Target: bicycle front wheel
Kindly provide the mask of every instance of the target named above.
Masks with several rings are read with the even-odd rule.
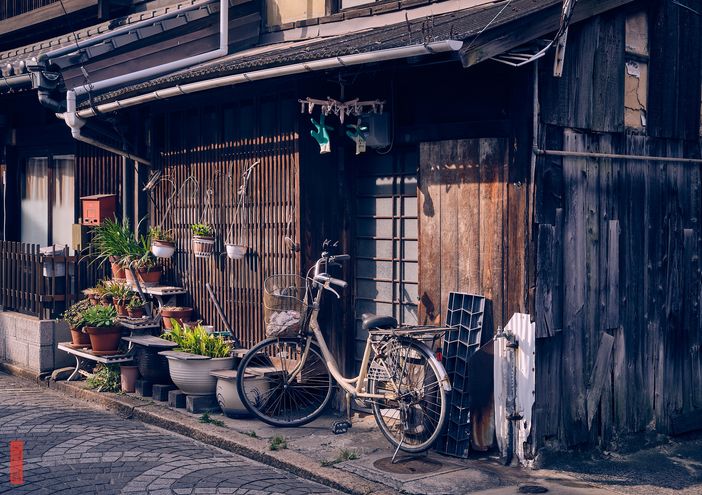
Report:
[[[426,348],[414,340],[398,338],[390,341],[385,348],[382,356],[377,356],[372,363],[369,378],[369,391],[374,394],[389,395],[383,399],[373,399],[373,411],[376,421],[385,437],[395,446],[408,453],[417,453],[429,449],[439,436],[446,416],[446,392],[440,382],[440,372],[437,363]]]
[[[318,348],[307,340],[294,338],[271,338],[263,341],[252,348],[243,358],[238,368],[237,387],[240,399],[245,406],[253,415],[272,426],[283,427],[300,426],[310,422],[320,415],[330,400],[332,393],[333,379]]]

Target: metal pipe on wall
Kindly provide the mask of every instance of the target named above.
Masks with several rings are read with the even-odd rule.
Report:
[[[676,162],[696,164],[702,164],[702,159],[685,158],[675,157],[667,157],[644,155],[637,155],[619,154],[592,152],[580,152],[542,149],[535,148],[533,151],[534,155],[544,155],[565,157],[582,158],[609,159],[645,161],[668,162]]]

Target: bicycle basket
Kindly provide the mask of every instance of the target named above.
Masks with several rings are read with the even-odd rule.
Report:
[[[302,276],[287,274],[269,276],[264,282],[264,315],[266,326],[266,333],[268,337],[282,337],[293,336],[300,332],[307,307],[306,300],[306,281]]]

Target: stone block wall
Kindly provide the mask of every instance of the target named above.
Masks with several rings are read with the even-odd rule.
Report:
[[[0,361],[7,362],[37,373],[48,372],[54,369],[72,365],[73,360],[69,355],[57,349],[57,343],[71,341],[70,330],[64,321],[44,320],[14,312],[0,312]]]

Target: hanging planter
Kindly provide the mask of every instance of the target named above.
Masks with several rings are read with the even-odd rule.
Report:
[[[176,246],[172,232],[165,230],[162,227],[158,226],[150,229],[149,233],[151,252],[155,257],[164,259],[171,258],[175,252]]]
[[[195,256],[203,258],[211,256],[213,254],[215,245],[214,230],[210,225],[199,223],[191,225],[191,230],[193,234],[192,239],[192,248]]]
[[[246,237],[245,233],[248,227],[248,211],[246,208],[246,195],[248,184],[251,174],[260,161],[255,161],[252,165],[247,168],[242,175],[242,182],[237,194],[237,204],[235,213],[235,217],[238,221],[238,226],[236,240],[234,242],[233,237],[235,224],[233,222],[230,228],[225,245],[227,256],[231,259],[242,259],[248,251],[248,247],[245,242]]]

